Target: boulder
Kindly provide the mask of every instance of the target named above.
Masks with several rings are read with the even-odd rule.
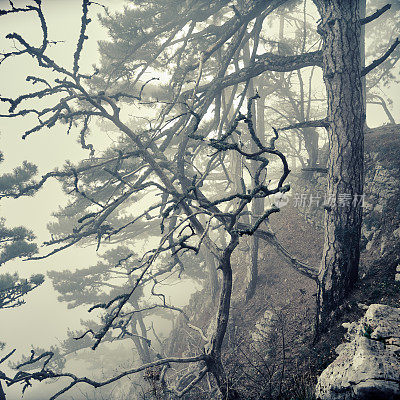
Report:
[[[395,308],[379,304],[372,304],[368,309],[365,315],[359,322],[345,325],[348,330],[346,337],[350,341],[341,345],[336,350],[339,356],[320,375],[316,388],[316,399],[321,400],[391,400],[400,399],[400,308]]]
[[[271,338],[275,332],[276,328],[277,328],[278,318],[277,314],[271,310],[266,310],[262,318],[261,318],[256,322],[255,327],[256,329],[250,334],[254,342],[265,342]]]
[[[398,265],[397,265],[396,269],[395,280],[396,282],[400,282],[400,264]]]

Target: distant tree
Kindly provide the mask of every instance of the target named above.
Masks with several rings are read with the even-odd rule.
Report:
[[[18,227],[10,228],[6,227],[4,218],[0,218],[0,266],[11,260],[18,258],[27,258],[37,253],[37,245],[33,242],[35,237],[32,232],[23,227]],[[33,275],[29,280],[25,279],[20,279],[17,273],[12,275],[8,274],[0,274],[0,308],[9,308],[16,307],[24,303],[22,297],[42,284],[44,280],[43,275]],[[17,168],[11,173],[0,175],[0,193],[4,194],[20,190],[36,173],[36,168],[32,163],[24,162],[22,166]],[[0,163],[3,159],[3,155],[0,152]]]
[[[32,232],[23,227],[6,228],[5,223],[5,219],[0,217],[0,266],[16,258],[27,258],[37,253],[37,245],[33,242],[35,238]],[[11,308],[17,307],[25,303],[23,296],[40,286],[44,281],[44,276],[39,274],[31,276],[29,280],[20,278],[18,273],[11,274],[8,273],[4,274],[0,274],[0,309]],[[24,162],[22,166],[17,168],[11,173],[0,175],[0,193],[4,194],[20,190],[26,182],[30,180],[36,173],[36,168],[32,163]],[[5,395],[0,382],[0,400],[5,399]],[[0,164],[3,160],[3,155],[0,151]],[[1,350],[5,346],[0,346]]]
[[[12,274],[0,274],[0,309],[9,308],[13,308],[21,305],[25,303],[22,297],[39,286],[44,282],[44,276],[40,274],[32,275],[29,280],[19,278],[18,273]]]
[[[67,302],[70,309],[84,304],[90,305],[107,302],[107,300],[126,293],[138,278],[136,274],[131,272],[132,265],[138,264],[138,256],[125,246],[119,246],[114,249],[105,252],[98,263],[92,267],[79,269],[73,272],[66,270],[61,272],[49,270],[48,275],[52,281],[55,289],[60,293],[59,300]],[[157,353],[151,345],[151,341],[148,337],[148,327],[146,327],[145,318],[149,316],[159,315],[166,319],[171,319],[167,311],[182,312],[181,309],[158,303],[155,291],[157,283],[157,276],[163,276],[166,271],[162,267],[158,272],[154,273],[150,281],[153,285],[152,293],[155,301],[149,301],[142,288],[138,288],[130,298],[123,317],[110,327],[115,337],[110,336],[108,340],[123,339],[128,339],[132,341],[142,363],[148,363],[155,360]],[[75,341],[75,348],[82,348],[80,343]],[[90,348],[93,344],[89,341],[85,346]],[[76,333],[75,337],[81,336],[84,332]],[[147,283],[142,281],[143,286]]]
[[[0,266],[8,261],[17,258],[27,257],[31,256],[37,252],[37,245],[33,242],[35,237],[31,231],[23,227],[6,228],[5,223],[5,219],[0,217]],[[23,188],[32,178],[36,174],[37,170],[36,166],[26,161],[20,166],[15,168],[13,172],[0,175],[0,196],[3,197],[11,193],[17,192]],[[0,151],[0,163],[3,162],[3,155]]]
[[[365,59],[367,64],[371,62],[375,59],[377,54],[384,53],[388,42],[393,42],[399,34],[400,28],[400,6],[398,2],[389,3],[380,0],[366,3],[366,14],[371,15],[376,7],[382,10],[387,10],[375,22],[371,23],[371,29],[367,24],[366,29]],[[392,55],[376,68],[371,71],[366,77],[366,105],[371,104],[381,106],[383,111],[386,115],[389,123],[395,124],[396,122],[390,110],[392,104],[392,100],[385,89],[388,87],[399,83],[399,78],[395,73],[395,67],[400,58],[400,53],[397,49]]]
[[[35,237],[32,232],[23,227],[6,228],[5,223],[5,219],[0,217],[0,266],[10,260],[17,258],[26,258],[31,256],[37,252],[37,245],[33,241]]]

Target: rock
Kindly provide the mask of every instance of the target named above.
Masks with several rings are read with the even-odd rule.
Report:
[[[383,255],[385,251],[387,243],[387,239],[386,236],[382,236],[381,241],[380,254]]]
[[[366,304],[362,303],[357,303],[357,305],[360,309],[365,310],[369,309],[368,308],[368,306]],[[344,327],[344,324],[343,325]]]
[[[256,330],[251,333],[252,338],[254,342],[262,342],[268,340],[275,331],[278,320],[278,316],[275,312],[270,310],[266,310],[262,318],[257,321],[255,325]]]
[[[364,212],[365,211],[371,212],[372,211],[374,207],[373,207],[372,203],[371,203],[366,200],[364,200],[363,205]]]
[[[366,250],[370,250],[372,247],[374,243],[375,239],[375,237],[373,237],[371,241],[368,242],[366,246]]]
[[[360,321],[362,325],[361,329],[363,334],[364,331],[363,328],[365,325],[369,326],[372,330],[370,335],[372,339],[378,340],[381,338],[400,338],[400,308],[395,308],[388,306],[380,304],[371,304],[368,309],[364,316],[364,318]]]
[[[347,336],[352,340],[341,345],[336,349],[339,353],[338,357],[322,373],[318,380],[315,397],[319,400],[391,400],[400,399],[400,309],[378,304],[373,304],[368,309],[364,317],[356,324],[345,324],[350,331]]]
[[[374,227],[369,230],[368,231],[364,224],[362,227],[362,236],[364,236],[367,240],[367,241],[371,240],[376,230]]]
[[[397,238],[400,239],[400,227],[398,228],[397,229],[393,231],[393,235]]]
[[[395,280],[396,282],[400,282],[400,264],[398,265],[397,265],[396,269]]]

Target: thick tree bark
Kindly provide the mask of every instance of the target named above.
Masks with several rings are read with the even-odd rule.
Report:
[[[360,60],[361,68],[365,68],[365,25],[364,23],[361,27],[360,42]],[[364,75],[361,79],[362,83],[363,97],[363,104],[365,111],[366,109],[367,88],[366,86],[366,75]],[[366,16],[366,0],[360,0],[360,19],[364,19]]]
[[[362,215],[361,198],[363,187],[363,146],[365,111],[363,104],[361,72],[360,45],[360,36],[361,30],[359,12],[359,1],[329,0],[314,0],[321,16],[321,21],[318,30],[323,39],[323,63],[324,81],[326,86],[328,105],[327,119],[329,124],[328,129],[330,152],[328,163],[328,178],[327,199],[330,204],[326,205],[325,218],[325,240],[319,276],[317,332],[325,330],[329,325],[336,311],[357,280],[360,251],[359,247]]]

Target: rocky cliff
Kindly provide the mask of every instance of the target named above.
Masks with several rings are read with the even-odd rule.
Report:
[[[364,313],[363,305],[380,303],[398,307],[400,296],[399,284],[395,280],[396,268],[400,263],[400,247],[398,238],[400,230],[400,128],[396,126],[370,131],[366,136],[365,152],[366,156],[365,169],[366,175],[364,205],[363,247],[360,279],[352,295],[343,304],[340,317],[327,335],[316,344],[312,345],[316,287],[313,281],[299,274],[266,242],[262,242],[259,257],[259,277],[255,297],[245,303],[246,267],[250,261],[249,252],[249,243],[244,240],[233,256],[234,282],[230,320],[225,340],[224,362],[233,385],[249,400],[259,400],[263,398],[298,399],[313,399],[316,380],[321,373],[336,357],[334,350],[341,342],[344,334],[343,322],[358,320]],[[289,199],[278,214],[272,215],[269,222],[279,241],[295,258],[315,267],[319,267],[323,242],[322,232],[326,175],[317,172],[307,177],[298,172],[291,175],[291,189]],[[214,321],[216,303],[206,288],[192,296],[189,306],[185,310],[191,321],[207,335]],[[191,355],[206,342],[181,319],[171,337],[169,353]],[[379,341],[365,342],[365,336],[357,335],[356,344],[370,343],[372,347],[382,347]],[[190,399],[203,398],[192,395]],[[184,335],[186,341],[179,340]]]
[[[362,250],[367,261],[362,263],[361,273],[366,275],[371,265],[371,261],[386,258],[390,259],[390,267],[393,278],[400,282],[400,147],[400,125],[389,125],[367,131],[365,138],[365,163],[364,167],[365,175],[363,202]],[[323,205],[326,188],[326,175],[322,172],[307,173],[297,173],[293,181],[293,200],[297,205],[298,210],[308,222],[314,225],[316,229],[321,230],[323,226],[323,218],[324,210]]]
[[[364,317],[357,322],[344,325],[348,330],[346,337],[348,342],[341,344],[336,350],[338,357],[322,373],[318,380],[315,397],[319,400],[394,400],[400,398],[400,309],[378,304],[369,305]]]

